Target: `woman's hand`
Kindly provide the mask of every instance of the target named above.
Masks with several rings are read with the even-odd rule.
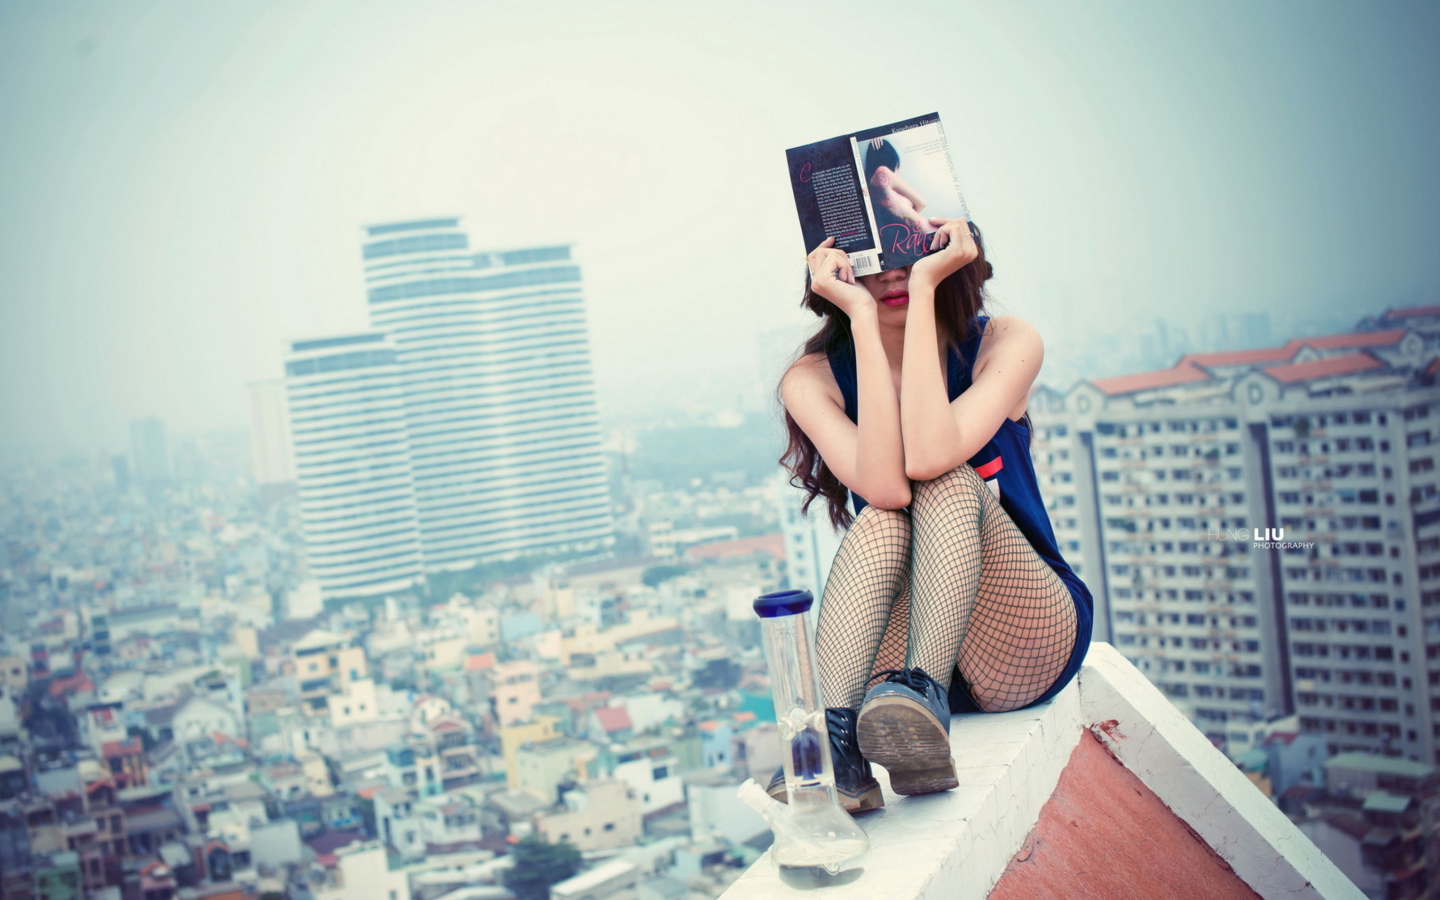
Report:
[[[977,259],[979,251],[965,219],[930,218],[928,223],[939,228],[933,235],[929,249],[938,251],[922,258],[912,265],[911,276],[912,285],[918,280],[932,290],[947,277]]]
[[[876,312],[876,303],[870,292],[856,283],[848,256],[844,251],[835,248],[835,238],[829,237],[807,256],[811,279],[811,286],[815,293],[834,304],[853,320],[859,315]]]

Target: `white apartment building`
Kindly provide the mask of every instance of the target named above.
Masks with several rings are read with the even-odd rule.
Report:
[[[1440,306],[1394,310],[1359,323],[1352,333],[1291,340],[1279,348],[1187,355],[1169,369],[1079,383],[1064,394],[1041,388],[1030,400],[1036,430],[1031,452],[1062,551],[1097,598],[1096,640],[1110,640],[1215,742],[1233,754],[1249,749],[1252,723],[1277,714],[1298,713],[1303,731],[1325,735],[1333,752],[1368,750],[1440,762],[1440,514],[1435,457],[1440,400]],[[1277,548],[1261,541],[1284,536]]]
[[[825,581],[843,535],[832,527],[828,514],[828,505],[823,497],[816,497],[807,515],[800,511],[805,492],[789,484],[789,472],[781,468],[769,483],[785,544],[786,577],[790,588],[809,590],[818,602],[822,595]]]
[[[548,548],[589,548],[613,544],[613,526],[594,389],[580,272],[568,245],[476,254],[457,217],[371,225],[362,244],[371,324],[386,331],[396,347],[411,445],[421,545],[427,570],[452,569]]]
[[[364,333],[292,342],[285,360],[287,396],[302,524],[310,570],[326,597],[371,595],[404,589],[415,583],[422,573],[410,450],[395,350],[380,332]]]

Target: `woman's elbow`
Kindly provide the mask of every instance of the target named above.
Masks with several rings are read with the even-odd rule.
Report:
[[[906,475],[911,481],[918,482],[930,481],[950,471],[958,464],[949,460],[935,459],[937,460],[906,460]]]

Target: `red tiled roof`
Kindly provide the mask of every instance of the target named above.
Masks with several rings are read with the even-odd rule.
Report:
[[[633,728],[632,721],[626,708],[620,705],[619,707],[605,707],[597,709],[595,713],[603,729],[609,734],[620,730]]]
[[[476,654],[468,656],[466,660],[465,667],[465,671],[481,671],[491,669],[496,663],[496,658],[494,652],[485,652],[487,653]]]
[[[1175,366],[1169,369],[1152,371],[1092,380],[1090,383],[1107,395],[1114,396],[1190,383],[1210,380],[1214,377],[1188,360],[1183,360]]]
[[[1388,310],[1381,319],[1397,319],[1413,317],[1423,317],[1440,315],[1440,306],[1425,306],[1407,307]]]
[[[716,559],[744,556],[762,552],[768,553],[777,560],[785,558],[783,534],[771,534],[730,540],[710,542],[689,547],[685,551],[686,557],[693,561]]]
[[[1290,342],[1309,346],[1319,349],[1335,349],[1386,346],[1391,346],[1398,343],[1406,332],[1405,327],[1381,331],[1357,332],[1300,339]]]
[[[1237,351],[1191,354],[1184,356],[1177,365],[1182,365],[1188,362],[1201,366],[1222,366],[1254,364],[1264,362],[1277,362],[1291,359],[1299,348],[1300,341],[1291,341],[1286,346]]]
[[[1264,372],[1282,383],[1291,384],[1321,378],[1383,368],[1385,364],[1366,351],[1340,356],[1314,360],[1308,362],[1283,365],[1264,368]]]
[[[226,743],[232,743],[243,749],[248,748],[248,742],[246,739],[228,735],[222,732],[216,731],[212,733],[212,739],[217,746],[222,746]]]
[[[144,747],[138,737],[122,741],[106,742],[102,744],[102,757],[107,759],[141,753]]]
[[[68,694],[94,690],[94,685],[82,671],[68,678],[53,680],[49,686],[49,696],[58,697]]]
[[[1282,346],[1249,350],[1187,354],[1172,368],[1092,380],[1092,384],[1108,395],[1115,396],[1207,380],[1212,377],[1203,367],[1259,364],[1269,362],[1278,363],[1292,359],[1299,350],[1306,346],[1322,350],[1393,346],[1401,340],[1406,332],[1405,327],[1379,331],[1357,332],[1292,339]],[[1440,314],[1440,306],[1434,307],[1417,307],[1393,311],[1385,316]]]

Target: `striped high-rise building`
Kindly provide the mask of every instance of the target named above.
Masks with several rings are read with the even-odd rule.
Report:
[[[1029,402],[1036,428],[1032,454],[1062,550],[1097,598],[1096,639],[1110,640],[1215,741],[1234,756],[1253,747],[1267,717],[1294,713],[1301,730],[1325,736],[1332,752],[1366,749],[1440,764],[1440,427],[1440,306],[1397,309],[1359,323],[1352,333],[1295,339],[1277,348],[1186,355],[1170,369],[1081,382],[1063,393],[1041,388]]]
[[[547,549],[585,549],[613,544],[613,522],[603,458],[579,268],[566,245],[497,252],[474,252],[457,217],[371,225],[362,248],[371,325],[386,332],[396,349],[410,443],[421,545],[426,569],[452,569]]]
[[[402,590],[416,584],[423,574],[409,441],[396,350],[379,331],[292,342],[285,363],[290,428],[302,526],[310,569],[326,597],[366,596]]]

